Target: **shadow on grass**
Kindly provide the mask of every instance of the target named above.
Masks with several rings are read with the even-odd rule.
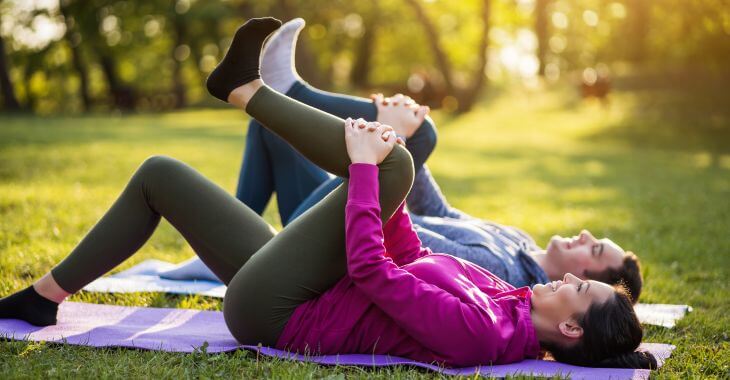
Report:
[[[653,148],[676,151],[703,153],[710,155],[709,166],[718,167],[722,156],[730,153],[730,98],[727,90],[730,86],[730,75],[721,73],[712,74],[688,72],[681,73],[644,75],[621,79],[616,83],[617,91],[629,96],[633,104],[624,119],[617,123],[585,137],[587,141],[599,143],[603,141],[620,142],[636,149]]]
[[[198,146],[211,149],[211,154],[221,150],[236,152],[235,161],[244,144],[246,119],[237,113],[205,110],[193,110],[172,114],[155,114],[133,115],[121,117],[92,115],[84,116],[61,116],[50,119],[25,115],[0,116],[0,160],[4,161],[0,168],[0,181],[29,181],[49,174],[60,175],[67,171],[87,166],[87,160],[106,160],[105,151],[111,156],[143,148],[151,155],[173,146]]]
[[[223,131],[219,125],[211,125],[201,120],[199,127],[194,128],[186,127],[176,127],[174,120],[164,120],[162,115],[146,115],[142,118],[136,117],[109,119],[90,117],[59,118],[54,120],[53,128],[47,124],[46,120],[28,116],[8,117],[0,117],[0,123],[4,124],[0,131],[0,150],[25,146],[51,146],[79,145],[109,141],[123,141],[131,144],[153,140],[199,141],[202,143],[219,141],[223,142],[238,141],[243,144],[245,133],[245,119],[240,119],[240,132],[231,132],[228,127]],[[150,129],[149,126],[158,126],[158,129]]]

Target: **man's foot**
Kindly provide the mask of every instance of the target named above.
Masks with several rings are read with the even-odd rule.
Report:
[[[0,299],[0,319],[20,319],[37,326],[44,326],[53,325],[57,322],[56,318],[59,304],[48,299],[38,294],[33,286],[29,286],[28,288],[4,298]]]
[[[299,34],[305,25],[305,21],[301,18],[296,18],[285,23],[269,38],[263,50],[261,62],[261,77],[266,84],[275,90],[281,93],[286,93],[296,81],[301,79],[296,71],[295,62],[295,52],[297,39]]]
[[[269,34],[281,26],[281,22],[274,18],[267,17],[263,18],[254,18],[249,20],[236,31],[231,45],[223,59],[208,77],[206,84],[209,93],[219,99],[226,102],[232,90],[261,77],[259,70],[259,59],[263,42]]]
[[[217,282],[223,282],[196,256],[193,257],[177,265],[173,268],[159,273],[159,278],[174,280],[203,280]]]

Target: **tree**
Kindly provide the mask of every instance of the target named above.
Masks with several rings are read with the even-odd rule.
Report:
[[[627,8],[629,35],[630,39],[629,54],[629,58],[633,61],[637,63],[643,62],[646,58],[647,38],[649,30],[649,6],[650,1],[646,0],[627,0]]]
[[[175,97],[175,108],[181,108],[185,107],[187,103],[185,83],[182,76],[182,62],[178,60],[175,53],[177,49],[185,44],[187,37],[187,19],[183,13],[185,13],[176,11],[177,3],[176,1],[172,1],[171,12],[168,18],[172,23],[174,37],[171,52],[172,59],[174,63],[173,70],[173,94]]]
[[[491,0],[482,0],[481,16],[483,27],[478,49],[478,63],[474,69],[472,75],[471,86],[464,88],[457,88],[454,84],[451,64],[445,51],[440,44],[439,34],[435,26],[429,18],[425,10],[418,0],[406,0],[416,13],[416,16],[426,32],[429,46],[436,62],[436,64],[444,79],[446,91],[457,99],[456,113],[461,113],[469,111],[473,106],[485,83],[485,70],[487,63],[487,54],[489,27],[490,26]]]
[[[52,49],[52,44],[50,44],[39,50],[35,50],[15,52],[15,57],[20,59],[22,64],[18,66],[22,68],[23,80],[25,91],[25,107],[29,110],[35,110],[39,100],[36,93],[32,89],[31,83],[33,76],[37,73],[42,73],[48,78],[49,71],[45,63],[45,58],[48,54],[48,51]]]
[[[14,86],[9,75],[9,67],[5,51],[3,38],[0,35],[0,90],[2,90],[3,102],[4,109],[12,111],[20,110],[20,105],[15,95]]]
[[[491,0],[483,0],[481,16],[483,24],[483,30],[481,34],[481,39],[479,43],[478,58],[478,63],[472,74],[472,86],[467,89],[461,97],[457,97],[459,103],[457,111],[462,112],[468,111],[472,108],[478,97],[485,83],[487,60],[488,36],[489,32],[491,11]]]
[[[548,7],[550,0],[536,0],[535,7],[535,32],[538,44],[537,47],[537,57],[539,61],[539,69],[538,74],[543,77],[545,73],[546,59],[548,48],[549,33],[548,26]]]
[[[4,109],[12,111],[20,110],[20,105],[15,95],[15,90],[9,74],[9,66],[4,45],[4,40],[0,34],[0,91],[2,91],[3,103]]]
[[[74,13],[73,6],[78,6],[78,3],[74,3],[70,0],[62,0],[59,5],[59,9],[63,17],[66,28],[64,39],[67,43],[71,51],[73,67],[79,77],[80,84],[79,90],[84,110],[89,110],[92,105],[92,101],[88,91],[88,71],[82,55],[81,44],[83,37],[77,30],[77,22],[73,16]]]
[[[116,108],[124,110],[130,110],[134,108],[136,101],[136,94],[132,87],[123,83],[118,74],[118,61],[116,52],[121,54],[125,53],[118,48],[111,47],[102,32],[102,23],[106,17],[112,16],[112,7],[117,2],[113,0],[96,0],[92,1],[74,2],[73,15],[86,46],[90,47],[97,57],[103,75],[106,80],[109,97]],[[118,19],[125,20],[124,16]]]
[[[405,0],[413,9],[417,18],[423,27],[427,35],[427,39],[431,51],[435,58],[436,64],[444,79],[447,92],[451,94],[455,94],[455,89],[453,85],[451,65],[447,56],[439,41],[440,41],[439,34],[435,26],[431,21],[426,13],[426,11],[421,5],[418,0]]]
[[[364,32],[360,39],[355,55],[354,66],[350,74],[350,79],[353,85],[361,88],[365,88],[369,87],[369,75],[371,67],[371,59],[374,49],[376,33],[377,23],[379,19],[379,12],[377,0],[372,0],[370,3],[371,7],[364,17]]]

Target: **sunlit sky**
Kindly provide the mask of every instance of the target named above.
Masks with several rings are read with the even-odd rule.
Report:
[[[45,15],[39,15],[33,18],[28,27],[24,21],[32,17],[32,11],[40,9],[44,9],[48,10],[50,15],[58,15],[58,0],[5,0],[2,5],[3,9],[2,16],[2,28],[0,32],[4,36],[11,36],[14,42],[28,48],[35,49],[39,49],[44,47],[50,42],[61,38],[65,31],[65,26],[60,19],[52,19]]]

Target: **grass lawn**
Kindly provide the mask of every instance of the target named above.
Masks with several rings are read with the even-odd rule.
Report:
[[[544,245],[553,234],[572,235],[587,227],[597,236],[607,236],[641,256],[646,285],[642,297],[643,302],[692,304],[694,311],[671,330],[651,326],[646,328],[646,341],[672,343],[679,348],[656,377],[730,377],[730,192],[730,111],[725,90],[728,82],[680,77],[619,82],[608,107],[580,101],[569,91],[534,92],[511,91],[488,97],[473,111],[457,118],[435,114],[440,130],[439,146],[428,164],[453,205],[474,215],[522,227]],[[29,285],[66,255],[111,204],[137,166],[151,154],[167,154],[187,162],[233,193],[243,149],[246,119],[241,113],[228,110],[194,110],[174,113],[122,116],[40,117],[0,115],[0,297]],[[0,378],[83,377],[244,377],[344,378],[349,377],[412,378],[435,375],[407,368],[368,370],[346,367],[332,368],[266,359],[247,352],[217,355],[202,353],[187,355],[118,349],[99,349],[4,341],[0,345]],[[79,293],[71,300],[109,304],[220,310],[220,300],[194,296],[185,297],[148,293],[120,295]],[[170,225],[164,222],[146,246],[117,271],[149,258],[180,262],[194,253]],[[280,226],[273,206],[264,217],[272,224]]]

